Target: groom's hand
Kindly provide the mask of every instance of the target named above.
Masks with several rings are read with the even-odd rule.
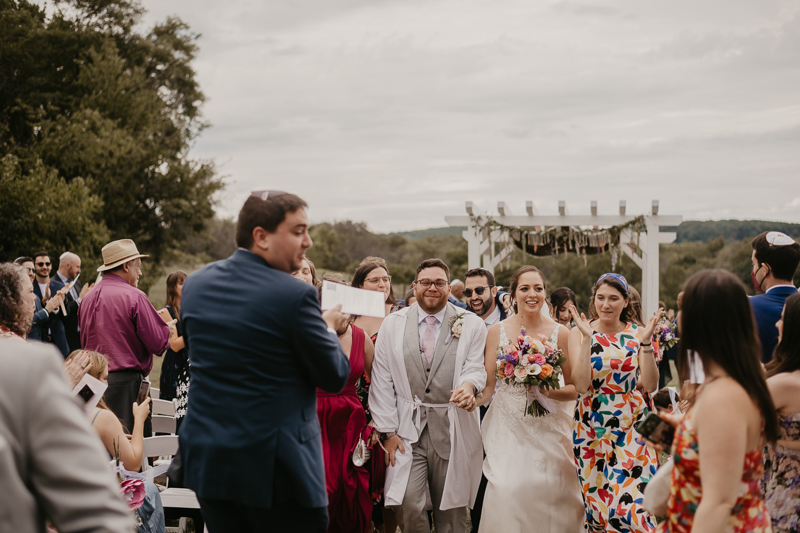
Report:
[[[385,456],[386,464],[387,468],[391,463],[391,466],[395,466],[396,451],[399,449],[401,454],[405,454],[405,450],[401,440],[398,435],[394,435],[386,440],[384,443],[384,447],[387,452]]]
[[[465,382],[452,392],[450,402],[458,404],[456,406],[463,409],[471,413],[477,406],[477,398],[476,400],[474,385],[469,382]]]

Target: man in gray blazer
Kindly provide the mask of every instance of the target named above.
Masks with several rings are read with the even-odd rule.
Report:
[[[92,430],[83,411],[75,402],[64,378],[63,359],[54,346],[30,345],[19,339],[0,339],[0,460],[0,532],[41,533],[48,519],[59,532],[125,533],[133,531],[133,515],[123,500],[112,471],[107,464],[108,455],[97,436]]]

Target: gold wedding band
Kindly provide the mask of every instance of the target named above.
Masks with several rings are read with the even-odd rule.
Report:
[[[86,363],[85,363],[81,365],[81,369],[85,369],[87,365]]]

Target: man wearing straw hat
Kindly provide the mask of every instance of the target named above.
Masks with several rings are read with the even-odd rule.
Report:
[[[129,431],[133,430],[134,419],[132,411],[141,383],[152,369],[153,354],[162,354],[177,337],[174,321],[166,323],[152,305],[145,294],[136,287],[141,276],[141,257],[148,257],[139,253],[134,242],[128,238],[108,243],[102,250],[104,264],[96,270],[104,273],[101,281],[84,298],[78,312],[80,327],[81,343],[84,349],[99,352],[108,358],[108,388],[105,393],[105,399],[108,406],[118,417]],[[145,426],[145,437],[151,434],[149,416]]]

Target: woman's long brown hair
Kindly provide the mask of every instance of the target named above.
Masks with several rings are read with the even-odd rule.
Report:
[[[168,306],[174,310],[176,318],[180,319],[180,312],[181,298],[177,291],[177,287],[178,283],[185,280],[188,275],[185,272],[178,270],[169,275],[166,280],[167,288],[166,306]]]
[[[776,412],[761,365],[761,352],[755,322],[743,283],[731,273],[721,269],[700,271],[692,276],[685,285],[682,299],[678,365],[682,381],[688,378],[689,352],[696,351],[706,367],[711,360],[715,363],[744,389],[760,411],[764,421],[764,433],[767,440],[773,443],[778,437],[778,425]]]

